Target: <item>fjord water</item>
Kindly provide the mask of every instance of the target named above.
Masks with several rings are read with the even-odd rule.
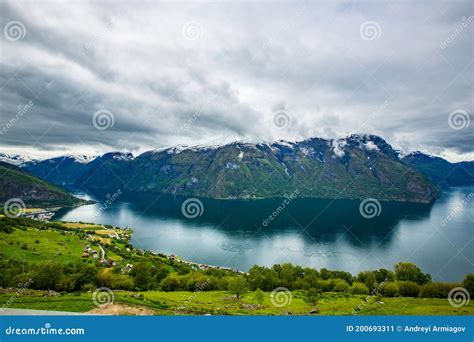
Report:
[[[296,199],[285,205],[282,199],[251,201],[230,201],[202,200],[203,208],[201,215],[195,218],[186,218],[181,211],[182,202],[187,199],[170,196],[120,196],[109,205],[99,200],[102,196],[96,195],[97,204],[70,209],[62,209],[54,216],[56,220],[92,222],[133,228],[132,244],[139,248],[167,254],[175,254],[194,262],[229,267],[245,271],[255,264],[269,266],[274,264],[288,262],[319,269],[323,267],[348,271],[354,274],[362,270],[385,268],[392,269],[395,262],[410,261],[415,263],[436,280],[445,281],[460,281],[468,273],[474,273],[474,229],[474,186],[447,190],[434,204],[382,202],[380,214],[372,218],[364,218],[359,211],[360,201],[346,200]],[[264,221],[275,212],[273,221]]]

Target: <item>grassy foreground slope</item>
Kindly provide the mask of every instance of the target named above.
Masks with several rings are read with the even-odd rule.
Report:
[[[351,295],[345,296],[339,293],[324,293],[317,306],[309,305],[304,299],[304,293],[300,291],[293,291],[291,303],[280,308],[273,305],[271,301],[271,292],[264,292],[264,300],[262,304],[256,304],[254,292],[248,292],[238,302],[230,291],[214,291],[202,292],[197,295],[193,292],[187,291],[170,292],[158,291],[135,292],[123,291],[115,291],[114,296],[114,304],[125,307],[124,311],[127,315],[127,308],[146,308],[148,313],[159,315],[202,315],[206,314],[221,315],[353,315],[353,309],[365,301],[366,295]],[[474,303],[458,308],[452,307],[446,299],[431,298],[430,299],[400,297],[398,298],[384,298],[379,302],[374,302],[363,306],[357,315],[474,315]],[[15,299],[9,307],[27,309],[80,312],[88,312],[97,308],[93,301],[92,293],[65,293],[55,297],[44,296],[45,292],[32,290]],[[4,306],[11,297],[13,293],[0,293],[0,306]],[[186,309],[176,310],[184,305]],[[107,309],[102,312],[107,314]],[[190,297],[195,299],[190,301]]]

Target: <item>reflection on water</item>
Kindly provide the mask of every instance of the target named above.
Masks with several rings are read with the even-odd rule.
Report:
[[[395,262],[407,260],[417,263],[435,279],[455,281],[462,279],[464,275],[473,271],[473,225],[474,201],[464,199],[474,191],[472,187],[452,189],[432,205],[407,203],[382,202],[382,209],[380,215],[372,219],[363,218],[359,212],[360,201],[299,199],[293,201],[267,225],[262,222],[282,205],[282,199],[259,201],[230,201],[202,200],[204,210],[201,215],[191,220],[184,217],[180,209],[184,199],[170,196],[150,197],[129,195],[121,197],[97,215],[101,203],[70,209],[64,209],[57,213],[55,219],[74,221],[91,221],[125,227],[132,227],[134,231],[132,242],[138,247],[168,254],[176,254],[193,261],[247,270],[254,264],[265,265],[287,262],[319,268],[341,269],[355,273],[361,270],[383,267],[392,268]]]

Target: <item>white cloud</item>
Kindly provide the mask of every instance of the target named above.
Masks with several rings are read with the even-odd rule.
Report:
[[[1,37],[0,72],[1,125],[11,119],[17,107],[33,99],[36,106],[2,137],[0,148],[54,153],[69,149],[98,152],[127,149],[137,152],[166,145],[204,143],[242,139],[252,140],[301,139],[316,136],[334,138],[351,133],[380,134],[397,148],[426,151],[457,159],[472,158],[473,125],[461,131],[451,130],[447,121],[450,111],[462,109],[472,114],[472,61],[471,38],[474,24],[469,25],[444,49],[439,48],[472,10],[469,2],[369,3],[336,2],[282,3],[112,3],[10,2],[0,4],[2,29],[10,20],[20,20],[26,28],[25,38],[12,42]],[[100,132],[92,126],[91,117],[98,109],[107,109],[116,116],[113,128]],[[381,30],[379,39],[365,40],[360,36],[360,25],[368,20],[377,22]],[[291,115],[291,124],[282,131],[272,126],[273,112],[282,108]],[[183,27],[190,22],[198,23],[198,38],[191,40],[183,36]]]

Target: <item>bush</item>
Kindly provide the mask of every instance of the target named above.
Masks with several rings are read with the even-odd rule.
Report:
[[[367,286],[365,284],[358,282],[354,282],[351,287],[349,291],[353,294],[360,294],[365,295],[369,294],[369,290]]]
[[[305,294],[304,300],[311,305],[317,305],[319,298],[319,294],[317,289],[313,288],[306,291]]]
[[[398,296],[399,292],[399,288],[396,282],[389,282],[383,287],[382,288],[382,294],[387,297],[394,297]]]
[[[349,290],[349,285],[346,280],[340,279],[336,279],[334,283],[334,286],[333,291],[338,292],[348,292]]]
[[[417,283],[410,281],[400,281],[396,284],[398,284],[399,291],[399,295],[403,297],[416,297],[418,296],[420,291],[420,287]]]
[[[318,283],[318,288],[319,288],[324,292],[329,292],[333,290],[334,285],[332,281],[330,280],[319,280]]]
[[[237,299],[239,300],[241,296],[247,289],[247,284],[245,278],[241,276],[236,276],[231,279],[228,285],[228,290],[236,295]]]
[[[466,290],[470,293],[471,297],[471,299],[474,295],[474,274],[467,274],[463,282],[463,285]]]
[[[175,291],[180,289],[181,285],[180,279],[174,274],[170,274],[161,281],[160,286],[163,291]]]
[[[202,274],[196,272],[194,273],[190,273],[190,274],[186,276],[186,283],[185,283],[187,291],[194,291],[198,290],[202,291],[206,291],[210,290],[209,288],[210,283],[209,278]]]
[[[265,295],[263,291],[259,289],[257,289],[254,294],[254,298],[259,305],[261,306],[263,303],[265,299]]]
[[[449,292],[452,288],[460,286],[460,284],[441,283],[437,282],[432,282],[426,284],[422,286],[420,292],[420,296],[426,298],[447,298]]]
[[[113,289],[132,290],[134,289],[134,282],[133,278],[128,275],[123,275],[119,274],[114,276],[111,281],[111,285]]]
[[[418,284],[425,284],[431,280],[431,276],[422,272],[419,267],[412,263],[406,262],[400,262],[395,265],[395,275],[398,281],[409,281],[414,282]]]

